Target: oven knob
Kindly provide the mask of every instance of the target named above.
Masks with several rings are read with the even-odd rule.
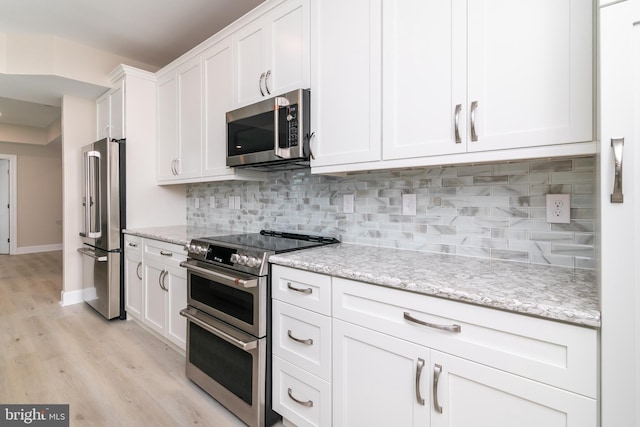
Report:
[[[237,263],[239,260],[239,255],[236,253],[235,253],[231,255],[230,260],[233,263]]]
[[[238,264],[241,265],[245,265],[247,262],[249,258],[247,255],[240,255],[238,260]]]
[[[204,253],[206,253],[206,249],[204,247],[200,246],[194,246],[193,250],[195,254],[200,255]]]
[[[246,263],[247,266],[251,268],[254,268],[260,266],[261,262],[261,260],[255,257],[249,257]]]

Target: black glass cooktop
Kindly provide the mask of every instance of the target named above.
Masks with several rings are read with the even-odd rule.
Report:
[[[336,243],[340,242],[334,238],[310,235],[263,230],[259,233],[237,234],[222,236],[205,237],[197,240],[218,246],[239,247],[249,248],[269,252],[280,253],[319,246]]]

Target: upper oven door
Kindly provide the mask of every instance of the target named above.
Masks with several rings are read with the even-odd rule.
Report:
[[[187,269],[187,304],[259,338],[266,335],[267,285],[267,278],[249,275],[220,267],[213,266],[190,259],[180,264]]]

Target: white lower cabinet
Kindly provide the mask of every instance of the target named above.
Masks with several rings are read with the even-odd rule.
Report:
[[[529,427],[598,427],[597,375],[598,334],[595,330],[427,296],[395,289],[273,265],[272,285],[274,300],[274,346],[273,383],[274,409],[295,425],[352,426],[510,427],[515,425]],[[300,353],[290,341],[301,333],[320,347],[312,352],[307,347]],[[321,333],[323,320],[330,318],[330,339]],[[318,360],[329,345],[331,341],[331,359],[318,364]],[[331,305],[320,314],[307,307],[322,307],[328,297]],[[331,417],[326,416],[327,406],[331,408]],[[330,370],[330,378],[326,379],[326,367]],[[331,390],[321,393],[329,385]]]
[[[334,348],[333,387],[334,394],[333,426],[429,426],[429,350],[424,347],[333,318],[333,344]]]
[[[186,350],[186,320],[178,313],[187,306],[187,280],[186,271],[178,264],[186,259],[186,254],[181,246],[149,239],[138,239],[134,244],[139,245],[141,255],[137,257],[129,254],[130,250],[128,239],[132,236],[128,236],[125,240],[125,290],[127,315],[139,321],[146,327],[182,350]]]
[[[431,427],[466,427],[470,426],[485,427],[578,427],[597,426],[597,408],[595,400],[538,382],[440,352],[431,351],[430,377],[433,385]]]
[[[125,282],[125,308],[128,317],[134,317],[141,320],[143,316],[143,296],[142,263],[142,239],[138,237],[129,235],[125,235],[125,262],[124,266]]]

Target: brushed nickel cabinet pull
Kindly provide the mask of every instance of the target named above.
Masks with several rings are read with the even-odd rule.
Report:
[[[259,89],[262,96],[265,96],[265,92],[264,92],[262,87],[262,83],[265,77],[265,72],[264,72],[260,75],[259,82]]]
[[[425,399],[421,396],[420,383],[420,382],[422,371],[425,365],[425,361],[421,358],[418,358],[416,369],[416,375],[415,386],[416,398],[418,403],[423,406],[425,405]]]
[[[128,246],[131,247],[136,248],[138,245],[136,243],[130,242],[129,241]]]
[[[287,288],[296,292],[302,293],[305,294],[311,294],[313,290],[310,288],[303,289],[294,287],[289,281],[287,284]]]
[[[462,143],[461,138],[459,131],[459,118],[462,106],[461,104],[457,104],[455,108],[454,118],[455,128],[455,143],[458,144]]]
[[[475,117],[476,111],[478,107],[478,101],[473,101],[471,104],[470,114],[471,116],[471,139],[472,141],[476,141],[478,140],[478,136],[476,132],[476,119]]]
[[[289,331],[287,333],[289,338],[299,343],[307,345],[313,345],[313,339],[309,338],[310,339],[300,339],[293,336],[291,330],[287,330]]]
[[[623,203],[622,180],[623,154],[624,138],[611,138],[611,145],[614,154],[615,170],[613,192],[610,197],[611,203]]]
[[[433,389],[433,394],[434,410],[442,415],[444,409],[439,405],[438,398],[438,392],[437,394],[438,388],[439,378],[442,372],[442,368],[441,365],[435,364],[434,366]]]
[[[435,324],[419,320],[414,317],[408,312],[404,312],[404,319],[411,322],[427,327],[432,328],[449,332],[460,333],[462,328],[457,324],[449,325],[443,325]]]
[[[267,93],[268,94],[270,95],[271,94],[271,90],[269,89],[268,82],[269,77],[270,79],[271,74],[271,70],[268,70],[265,75],[264,82],[265,89]]]
[[[292,395],[292,389],[290,388],[288,388],[288,396],[295,402],[303,406],[308,407],[313,407],[313,401],[309,400],[305,402],[297,399]]]
[[[142,262],[139,262],[136,268],[136,274],[139,279],[142,280],[142,277],[140,271],[142,264]]]
[[[159,278],[159,284],[162,290],[167,291],[168,293],[168,289],[166,286],[165,281],[167,274],[168,276],[168,271],[164,270],[161,271]]]
[[[160,254],[164,256],[172,257],[173,253],[171,252],[169,252],[163,251],[161,249]]]

